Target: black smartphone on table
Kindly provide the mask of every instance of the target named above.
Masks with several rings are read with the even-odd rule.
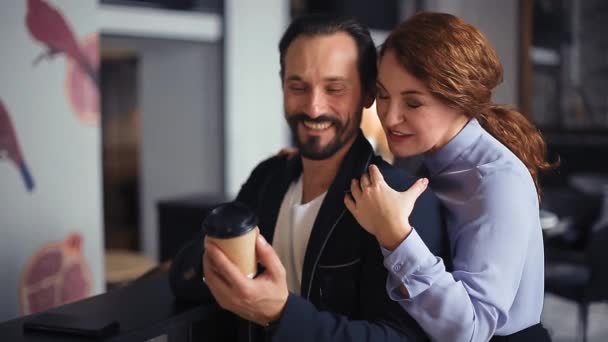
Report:
[[[103,319],[92,317],[86,317],[74,315],[58,313],[42,313],[33,316],[25,321],[23,325],[24,330],[29,331],[59,333],[91,337],[105,337],[113,335],[119,331],[119,322],[109,319]]]

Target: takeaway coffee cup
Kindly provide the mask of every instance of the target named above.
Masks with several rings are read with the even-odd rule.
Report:
[[[203,232],[207,239],[214,243],[247,277],[253,278],[257,271],[257,263],[255,253],[255,244],[257,236],[257,218],[254,212],[244,204],[237,202],[230,202],[214,208],[203,222]]]

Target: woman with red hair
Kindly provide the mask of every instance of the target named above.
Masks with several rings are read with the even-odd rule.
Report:
[[[544,292],[544,251],[539,216],[539,173],[554,167],[546,161],[545,143],[540,133],[528,119],[517,111],[494,104],[491,99],[493,90],[502,80],[502,67],[495,51],[481,32],[453,15],[427,12],[418,14],[401,24],[389,35],[380,52],[377,99],[377,109],[392,153],[397,157],[424,156],[421,179],[406,192],[400,193],[387,186],[377,168],[373,165],[359,181],[353,179],[352,194],[345,197],[345,204],[362,226],[377,238],[383,249],[385,265],[389,271],[386,291],[414,318],[434,341],[545,341],[551,339],[540,323]],[[444,205],[452,259],[447,270],[443,259],[433,255],[417,234],[426,227],[411,227],[408,218],[418,197],[429,185]]]

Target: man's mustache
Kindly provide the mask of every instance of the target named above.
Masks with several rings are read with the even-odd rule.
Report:
[[[338,119],[333,116],[327,114],[323,114],[314,118],[312,118],[308,115],[305,113],[299,113],[292,115],[289,119],[290,122],[294,124],[300,122],[305,122],[303,121],[314,123],[318,123],[329,122],[337,126],[341,124],[341,123]]]

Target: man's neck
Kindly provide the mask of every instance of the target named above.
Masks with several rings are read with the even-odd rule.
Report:
[[[341,164],[344,158],[352,146],[356,138],[346,144],[331,157],[323,160],[313,160],[305,158],[302,158],[302,182],[302,204],[307,203],[327,191],[333,182],[339,170]]]

